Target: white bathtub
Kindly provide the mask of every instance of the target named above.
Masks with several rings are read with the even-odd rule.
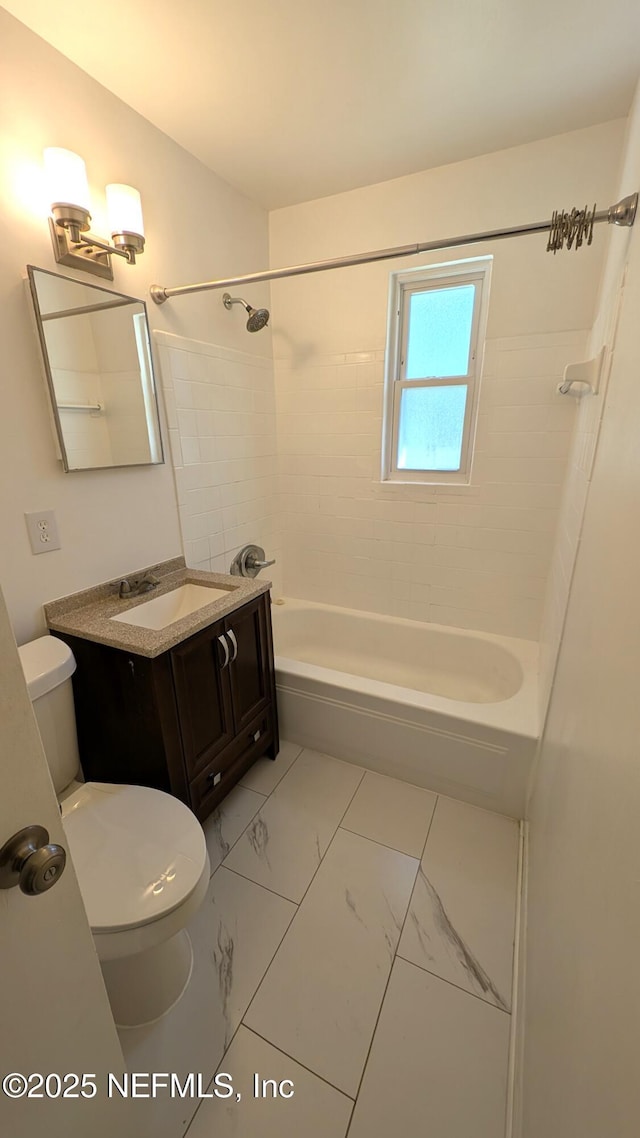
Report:
[[[292,599],[274,602],[272,610],[281,737],[383,773],[519,818],[523,816],[528,778],[539,734],[537,680],[538,646],[533,642],[456,629]]]

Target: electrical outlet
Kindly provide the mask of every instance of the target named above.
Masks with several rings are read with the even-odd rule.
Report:
[[[62,548],[59,536],[54,510],[43,510],[37,512],[25,513],[25,517],[32,551],[33,554],[45,553]]]

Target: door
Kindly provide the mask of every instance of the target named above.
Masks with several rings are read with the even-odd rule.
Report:
[[[224,626],[221,620],[170,651],[171,657],[185,761],[189,780],[209,765],[213,760],[235,737],[229,680],[230,648],[223,636]]]
[[[269,664],[267,656],[267,643],[264,596],[260,596],[257,600],[248,604],[225,620],[226,637],[232,644],[230,675],[236,732],[240,734],[267,706],[270,698],[269,681]]]
[[[16,887],[0,891],[0,1082],[9,1074],[95,1074],[97,1097],[51,1101],[46,1098],[10,1098],[0,1090],[0,1133],[16,1138],[87,1138],[112,1138],[116,1134],[129,1135],[128,1102],[105,1098],[106,1072],[123,1072],[124,1063],[74,871],[69,858],[64,873],[54,887],[39,896],[27,896]],[[51,841],[68,848],[3,598],[0,593],[0,846],[21,828],[32,823],[46,827]],[[56,1091],[55,1079],[49,1083],[49,1093]],[[85,1093],[91,1094],[90,1084],[85,1084]]]

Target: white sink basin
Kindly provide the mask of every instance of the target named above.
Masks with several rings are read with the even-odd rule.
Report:
[[[188,583],[162,595],[140,604],[124,613],[109,618],[122,623],[154,630],[160,630],[207,606],[219,598],[228,597],[231,590]]]

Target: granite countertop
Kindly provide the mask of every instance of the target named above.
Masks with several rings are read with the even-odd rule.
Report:
[[[130,598],[121,598],[118,594],[121,577],[86,590],[46,603],[44,610],[49,629],[147,657],[154,658],[220,619],[231,614],[244,604],[269,591],[271,585],[269,581],[202,571],[186,568],[184,558],[175,559],[127,573],[128,578],[138,578],[149,572],[160,579],[160,583],[149,592]],[[110,619],[187,583],[228,590],[228,597],[216,597],[210,604],[159,630],[148,629]]]

